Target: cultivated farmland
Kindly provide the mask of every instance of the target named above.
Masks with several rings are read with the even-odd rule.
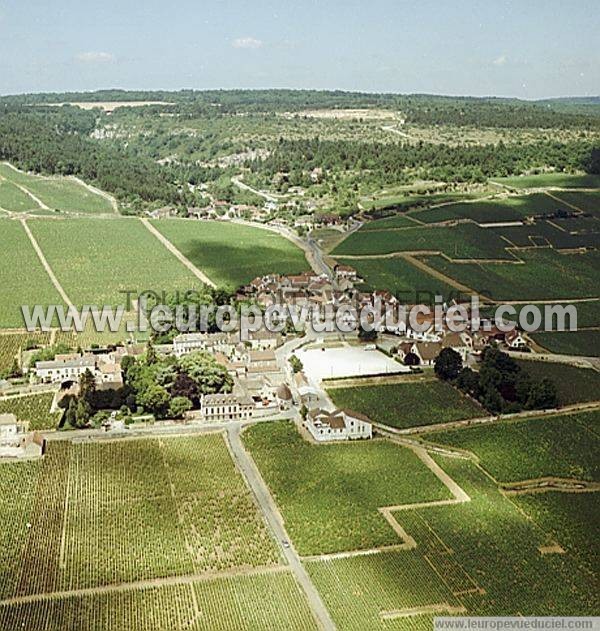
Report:
[[[52,284],[46,272],[40,262],[22,226],[17,222],[6,219],[0,219],[0,285],[2,289],[2,300],[0,300],[0,327],[23,327],[23,321],[20,306],[25,305],[33,306],[37,305],[62,304],[62,300]]]
[[[600,400],[600,373],[590,368],[582,368],[565,364],[531,360],[517,360],[520,366],[535,379],[549,378],[557,386],[558,401],[559,405],[567,405]]]
[[[600,176],[588,174],[584,175],[573,175],[561,173],[547,173],[538,175],[494,178],[494,181],[515,189],[555,187],[560,188],[600,188]]]
[[[0,592],[4,597],[68,590],[237,568],[260,568],[279,564],[279,555],[245,484],[233,464],[221,435],[214,434],[209,436],[82,444],[62,442],[50,443],[44,460],[33,465],[12,464],[0,467],[3,504],[2,522],[9,525],[15,545],[0,548],[0,566],[3,570]],[[19,488],[11,489],[12,480],[30,472],[22,507],[16,510]],[[24,529],[27,522],[32,524],[29,530]]]
[[[518,221],[530,216],[555,212],[559,209],[568,210],[568,206],[545,194],[533,194],[528,196],[512,197],[499,200],[484,200],[471,203],[460,203],[441,206],[411,213],[414,218],[427,223],[431,223],[462,219],[470,219],[478,223],[488,223],[514,221]]]
[[[442,295],[445,300],[459,295],[460,291],[450,284],[438,279],[414,266],[407,260],[399,256],[387,258],[359,258],[345,259],[341,257],[337,257],[338,262],[348,264],[356,269],[360,277],[364,279],[364,286],[370,290],[380,289],[390,291],[402,301],[408,304],[433,304],[436,295]]]
[[[369,416],[373,421],[398,428],[402,428],[442,423],[487,415],[483,408],[447,383],[436,379],[377,385],[329,388],[328,393],[336,406],[353,409]]]
[[[9,187],[3,198],[2,187],[0,187],[0,206],[9,210],[21,211],[26,210],[39,210],[41,206],[23,191],[14,185],[18,184],[53,211],[76,213],[113,213],[114,209],[111,201],[102,195],[91,190],[75,179],[58,177],[45,177],[26,173],[16,170],[5,164],[0,164],[0,177],[4,179],[6,183],[13,183],[13,187]],[[11,208],[2,204],[4,197],[10,200],[10,195],[14,200],[13,205],[21,206]],[[20,194],[15,193],[15,188]]]
[[[461,224],[454,227],[414,227],[402,229],[391,229],[364,231],[360,230],[352,234],[332,251],[333,256],[353,255],[358,256],[388,254],[396,252],[431,252],[438,251],[453,259],[514,259],[505,249],[507,244],[494,232],[471,224]]]
[[[4,179],[0,179],[0,208],[12,212],[19,212],[35,210],[40,208],[38,204],[28,195],[19,188],[13,183]]]
[[[244,443],[251,453],[281,510],[289,533],[299,552],[304,555],[328,553],[402,543],[399,537],[378,511],[379,507],[450,498],[449,492],[412,451],[387,441],[379,440],[365,442],[316,446],[303,440],[292,423],[276,422],[252,426],[244,434]]]
[[[30,227],[59,281],[72,301],[77,305],[89,304],[102,305],[125,305],[125,290],[135,291],[152,290],[160,293],[198,288],[199,280],[181,263],[136,219],[106,219],[80,218],[59,220],[36,220],[30,222]]]
[[[172,220],[153,221],[156,228],[164,235],[199,269],[218,285],[222,285],[234,288],[251,280],[256,277],[270,273],[289,274],[305,271],[309,266],[301,250],[285,238],[268,230],[242,225],[219,222]]]
[[[19,357],[22,351],[49,344],[50,338],[50,333],[38,332],[30,333],[26,332],[0,332],[0,373],[6,370],[10,370],[15,359]]]
[[[519,258],[523,260],[522,264],[483,262],[473,263],[453,263],[439,256],[424,258],[425,263],[435,270],[442,273],[495,300],[565,300],[577,298],[596,298],[600,293],[600,281],[598,277],[597,270],[600,265],[600,255],[595,251],[582,254],[557,254],[554,250],[541,249],[532,251],[519,251]]]
[[[230,577],[135,590],[122,590],[95,595],[75,596],[10,605],[0,605],[0,628],[21,628],[27,631],[72,631],[75,627],[91,631],[119,631],[133,629],[137,631],[226,631],[249,628],[264,631],[275,629],[288,629],[292,631],[309,631],[317,628],[303,595],[289,572]]]
[[[54,396],[54,392],[42,392],[42,393],[0,398],[0,414],[5,413],[14,413],[19,421],[28,421],[30,431],[55,429],[60,419],[61,412],[50,413],[51,404]]]
[[[586,413],[504,421],[492,424],[428,434],[428,441],[468,450],[476,454],[484,468],[501,482],[512,482],[549,476],[600,481],[600,467],[597,457],[600,441],[597,429],[600,423],[600,412],[594,411]]]
[[[600,329],[593,329],[591,330],[542,332],[530,334],[530,337],[538,344],[549,351],[553,353],[569,355],[592,356],[600,356]]]

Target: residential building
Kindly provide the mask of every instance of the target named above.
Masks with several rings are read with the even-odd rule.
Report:
[[[246,396],[233,394],[211,394],[203,395],[201,399],[201,408],[200,413],[202,420],[209,422],[218,422],[246,420],[252,418],[255,405],[252,399]]]
[[[349,410],[337,409],[333,411],[328,411],[321,409],[314,409],[309,412],[304,423],[304,426],[315,440],[321,442],[329,442],[372,438],[372,424],[369,418],[362,414]]]
[[[55,360],[45,361],[38,361],[35,365],[35,373],[38,378],[46,383],[55,383],[70,380],[77,381],[80,377],[87,369],[94,374],[96,365],[96,358],[92,355],[67,354],[69,355],[56,355]]]

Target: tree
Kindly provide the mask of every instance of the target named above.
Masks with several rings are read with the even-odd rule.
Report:
[[[198,387],[195,381],[190,376],[185,373],[178,373],[174,381],[170,391],[172,397],[183,397],[189,399],[196,407],[199,403],[199,398]]]
[[[292,368],[293,373],[298,373],[302,371],[303,369],[303,364],[301,360],[295,355],[292,355],[288,360]]]
[[[439,378],[443,380],[453,380],[457,378],[463,367],[463,363],[460,354],[451,348],[444,348],[434,360],[434,371]]]
[[[364,342],[371,343],[376,341],[378,336],[377,331],[374,329],[367,330],[361,325],[358,331],[358,337],[360,341]]]
[[[409,366],[416,366],[420,365],[420,359],[418,355],[412,352],[408,352],[404,357],[403,361],[404,365]]]
[[[75,425],[77,428],[81,428],[85,427],[88,423],[91,416],[92,410],[90,405],[84,398],[80,396],[77,400],[75,412]]]
[[[196,383],[200,394],[205,394],[223,392],[230,392],[232,385],[232,380],[225,367],[217,363],[213,356],[205,352],[200,351],[183,356],[180,361],[180,368],[184,372]]]
[[[70,397],[68,405],[65,416],[66,425],[67,424],[73,428],[77,428],[77,411],[76,413],[77,403],[75,397]]]
[[[79,397],[91,405],[92,400],[94,395],[96,391],[96,386],[95,377],[89,369],[86,369],[84,373],[80,376],[79,385]]]
[[[147,348],[145,357],[147,365],[152,365],[156,363],[157,359],[156,351],[152,342],[150,339],[147,344]]]
[[[469,368],[464,368],[458,375],[456,384],[459,389],[472,396],[478,398],[480,389],[479,384],[479,375]]]
[[[170,398],[169,393],[161,386],[154,384],[137,394],[137,403],[153,414],[158,418],[164,418],[169,408]]]
[[[189,411],[193,406],[191,400],[185,397],[176,397],[171,400],[169,408],[169,415],[171,418],[178,419],[183,418],[185,412]]]
[[[547,378],[544,378],[539,381],[532,384],[529,392],[529,396],[525,405],[526,409],[540,409],[555,408],[558,403],[557,390],[555,384]]]

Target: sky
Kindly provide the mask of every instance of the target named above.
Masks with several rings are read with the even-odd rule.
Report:
[[[113,88],[133,89],[292,88],[380,92],[510,96],[529,99],[563,96],[600,95],[600,12],[597,0],[342,0],[101,0],[0,0],[0,93],[80,91]]]

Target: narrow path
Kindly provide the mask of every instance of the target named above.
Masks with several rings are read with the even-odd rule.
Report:
[[[251,576],[269,573],[284,573],[290,570],[284,566],[267,566],[249,569],[232,569],[215,572],[206,572],[199,574],[184,575],[144,580],[126,583],[112,584],[95,587],[27,595],[10,598],[0,601],[0,606],[18,605],[53,599],[62,599],[72,597],[78,597],[117,593],[161,587],[179,585],[185,585],[213,580],[225,577]]]
[[[21,219],[20,221],[36,253],[48,275],[52,283],[65,303],[70,309],[75,310],[75,306],[71,301],[55,275],[44,254],[32,233],[25,219]]]
[[[13,181],[12,180],[12,184],[13,184],[24,193],[30,197],[41,209],[46,210],[52,211],[52,209],[46,205],[43,201],[22,185]]]
[[[111,204],[114,213],[119,214],[118,204],[114,196],[113,196],[107,192],[97,188],[94,186],[87,183],[79,178],[75,176],[71,176],[72,179],[81,185],[85,188],[90,192],[106,199]]]
[[[245,183],[239,179],[239,176],[234,176],[231,178],[231,182],[240,189],[248,191],[254,194],[263,198],[267,201],[277,203],[279,200],[275,195],[269,194],[254,188]]]
[[[254,494],[262,512],[275,537],[280,543],[284,541],[288,543],[280,548],[291,569],[304,592],[316,621],[320,624],[321,628],[327,631],[334,630],[335,626],[319,594],[302,564],[299,556],[293,546],[285,529],[283,519],[256,465],[244,447],[241,438],[240,426],[228,429],[227,438],[236,463]]]
[[[476,295],[479,294],[475,290],[436,270],[425,263],[421,260],[413,256],[405,254],[401,255],[406,261],[427,274],[463,292]]]
[[[150,223],[148,219],[141,218],[140,221],[163,245],[201,281],[208,286],[215,288],[216,284],[205,274],[201,271],[186,257],[159,231]]]

